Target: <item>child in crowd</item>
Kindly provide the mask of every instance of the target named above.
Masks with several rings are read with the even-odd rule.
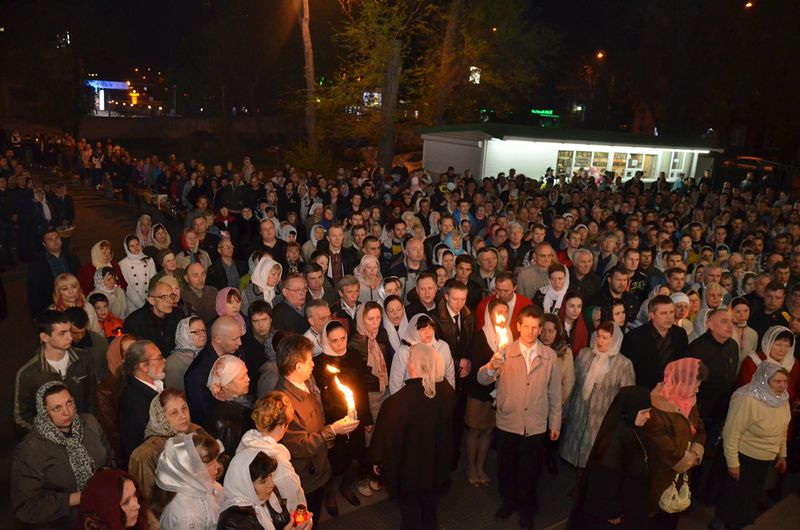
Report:
[[[93,307],[98,318],[98,320],[106,338],[110,341],[117,336],[122,334],[123,321],[114,315],[109,306],[109,301],[106,295],[102,293],[97,292],[89,296],[89,302]]]

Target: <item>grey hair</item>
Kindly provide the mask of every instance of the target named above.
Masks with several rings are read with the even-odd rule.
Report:
[[[139,363],[145,361],[146,355],[147,347],[151,345],[155,346],[155,343],[150,340],[142,339],[134,342],[126,349],[123,364],[123,370],[125,374],[132,375]]]

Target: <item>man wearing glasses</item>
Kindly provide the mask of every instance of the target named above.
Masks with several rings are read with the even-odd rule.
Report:
[[[287,276],[284,281],[282,291],[284,299],[275,306],[273,313],[273,326],[277,329],[285,330],[300,334],[304,334],[308,330],[310,326],[305,313],[305,307],[307,291],[307,283],[305,277],[301,274],[294,273]]]
[[[133,334],[140,338],[152,341],[164,354],[169,355],[175,347],[175,335],[178,323],[180,319],[173,314],[174,304],[177,298],[168,284],[162,282],[158,282],[148,289],[147,304],[130,314],[123,323],[123,332]]]

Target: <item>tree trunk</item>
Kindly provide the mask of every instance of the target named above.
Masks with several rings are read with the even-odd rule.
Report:
[[[459,26],[464,0],[452,0],[448,16],[448,21],[442,46],[442,50],[436,88],[433,93],[431,108],[431,118],[433,123],[437,125],[442,124],[449,101],[449,97],[452,87],[454,72],[451,71],[454,54],[455,42]]]
[[[381,137],[379,143],[378,161],[387,173],[391,170],[394,153],[395,133],[395,123],[397,111],[399,84],[401,72],[401,42],[398,38],[390,42],[390,54],[387,62],[382,93],[381,118]]]
[[[305,116],[305,121],[308,147],[312,152],[316,152],[317,148],[317,140],[316,129],[317,117],[314,60],[312,43],[310,29],[310,15],[309,0],[302,0],[302,7],[303,11],[301,20],[302,34],[304,46],[305,58],[306,95]]]

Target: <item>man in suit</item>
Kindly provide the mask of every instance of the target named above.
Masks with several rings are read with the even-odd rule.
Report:
[[[294,273],[290,273],[285,278],[283,284],[282,292],[284,299],[275,306],[273,313],[273,327],[278,330],[289,331],[303,335],[308,329],[309,324],[305,314],[305,306],[307,291],[307,286],[305,278],[302,274]]]
[[[636,374],[636,384],[652,389],[663,380],[664,370],[667,364],[679,358],[683,357],[688,345],[688,340],[685,330],[681,327],[674,324],[674,305],[670,297],[665,295],[657,295],[648,304],[648,311],[649,321],[645,324],[634,329],[625,335],[620,352],[631,360]]]
[[[35,319],[53,303],[54,280],[60,273],[70,273],[77,276],[80,266],[78,258],[67,250],[62,248],[63,243],[61,238],[56,230],[47,230],[42,237],[42,244],[45,250],[28,267],[27,281],[28,303],[30,315]]]
[[[312,356],[313,346],[310,340],[305,337],[297,335],[289,335],[279,343],[276,354],[276,360],[281,377],[275,389],[287,396],[293,407],[294,415],[281,442],[290,452],[292,463],[300,479],[306,498],[309,511],[315,514],[320,514],[326,484],[331,476],[331,467],[328,455],[328,449],[333,446],[336,436],[349,434],[359,426],[358,420],[353,421],[346,416],[326,425],[320,396],[320,392],[312,376],[314,364]]]
[[[449,280],[446,285],[443,299],[438,303],[434,319],[437,329],[437,336],[448,344],[456,369],[456,407],[453,414],[453,466],[457,468],[460,452],[460,448],[464,425],[464,416],[466,401],[466,390],[464,383],[471,370],[471,363],[472,343],[475,327],[474,316],[466,305],[467,297],[467,286],[457,280]]]
[[[130,455],[144,440],[144,431],[149,419],[149,412],[152,399],[158,395],[164,388],[165,369],[166,363],[162,353],[152,341],[146,340],[138,340],[128,347],[122,367],[126,376],[126,383],[119,400],[118,409],[120,436],[123,452],[123,461],[127,462]]]
[[[502,503],[496,514],[499,519],[506,519],[515,511],[520,511],[520,527],[532,529],[537,503],[537,491],[548,430],[550,441],[558,440],[561,428],[561,376],[555,352],[537,340],[544,317],[543,310],[534,304],[522,309],[515,323],[520,338],[511,343],[504,352],[495,353],[489,362],[477,371],[477,382],[485,386],[496,382],[498,408],[497,413],[496,445],[498,457],[498,481]]]
[[[239,322],[231,316],[223,316],[216,319],[211,328],[211,336],[205,347],[198,354],[188,368],[184,376],[184,387],[187,403],[189,407],[192,421],[202,425],[208,410],[213,402],[213,397],[207,387],[208,376],[217,358],[222,355],[229,354],[240,357],[239,352],[242,342],[243,333]]]
[[[335,224],[328,228],[325,242],[321,241],[318,244],[318,249],[328,250],[330,256],[327,275],[336,286],[343,276],[353,274],[354,269],[358,264],[358,258],[356,249],[344,247],[344,230],[342,226]]]

